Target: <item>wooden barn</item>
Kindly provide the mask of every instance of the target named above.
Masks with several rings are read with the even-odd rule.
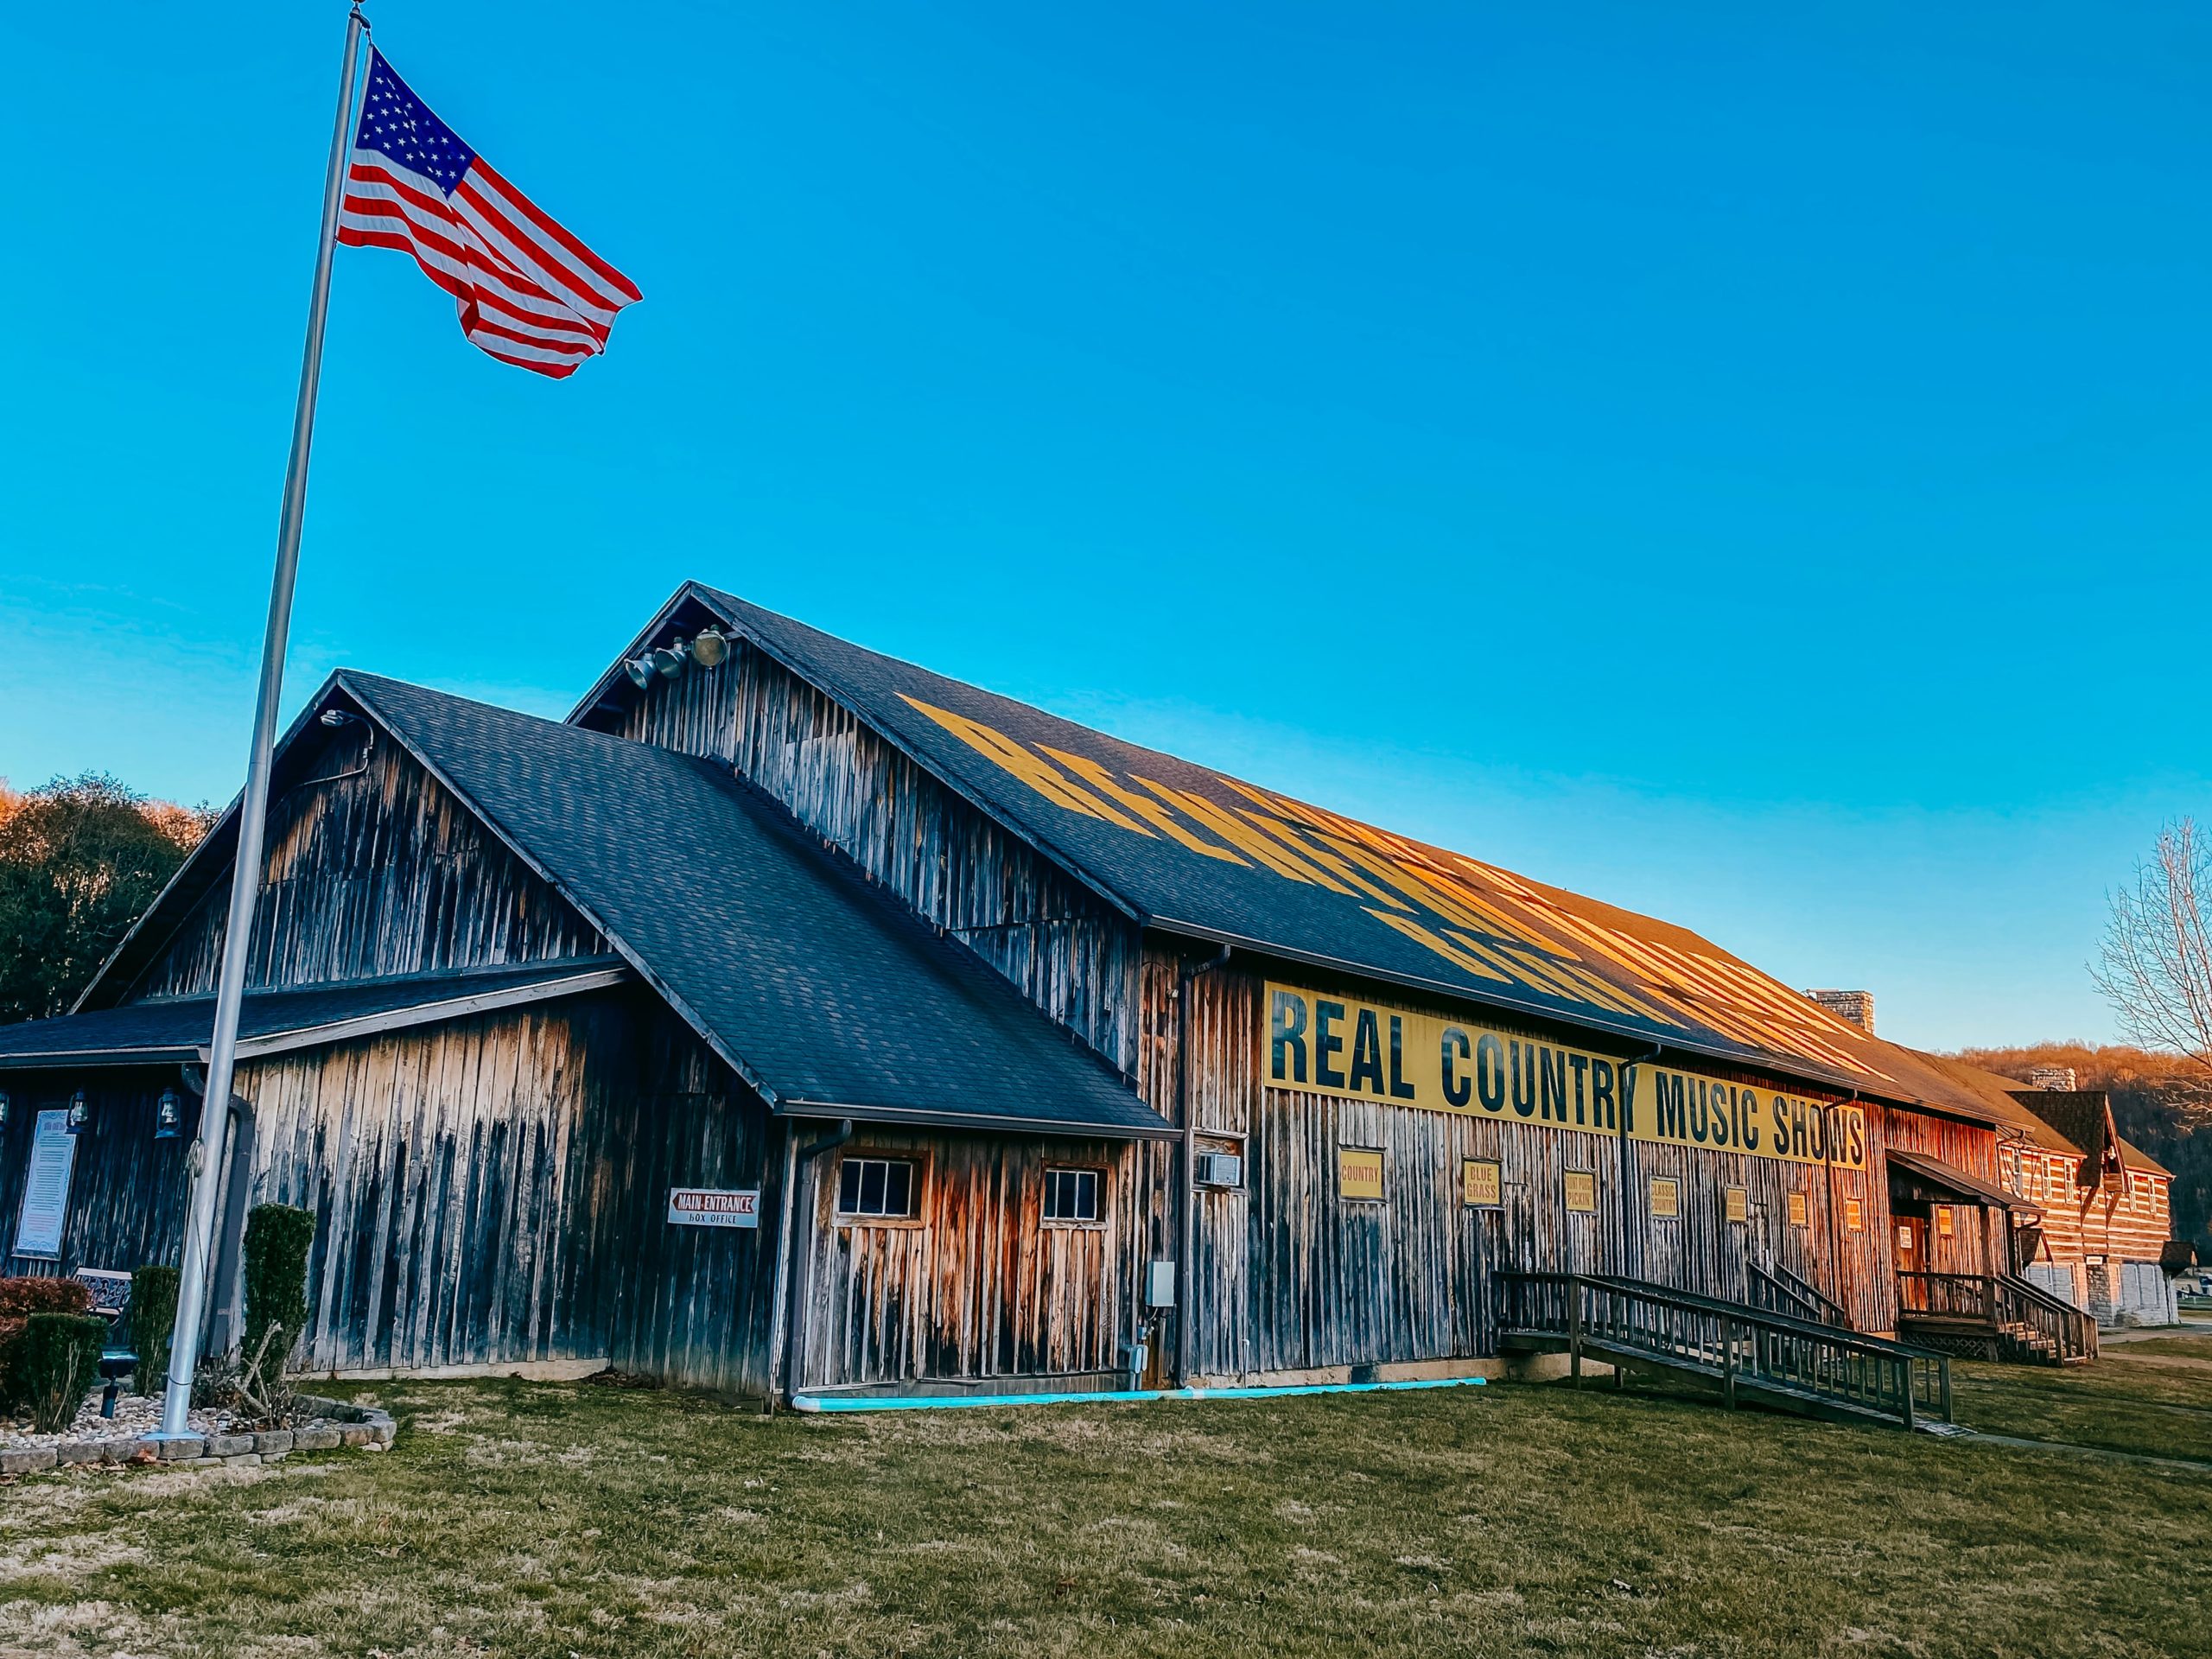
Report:
[[[226,1239],[249,1198],[314,1208],[313,1322],[295,1363],[321,1372],[586,1371],[606,1364],[761,1397],[1343,1383],[1491,1373],[1510,1355],[1550,1351],[1710,1373],[1732,1392],[1905,1419],[1945,1405],[1927,1346],[2055,1360],[2094,1350],[2085,1316],[2019,1273],[2022,1240],[2048,1220],[2018,1181],[2018,1114],[1945,1064],[1891,1044],[1693,934],[1107,736],[687,584],[560,723],[349,671],[327,683],[281,743],[226,1157]],[[174,1261],[236,824],[233,809],[65,1018],[0,1030],[0,1210],[16,1273]],[[222,1250],[213,1318],[232,1317],[235,1244]]]

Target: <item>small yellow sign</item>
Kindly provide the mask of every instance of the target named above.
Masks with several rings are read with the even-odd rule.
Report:
[[[1502,1204],[1502,1173],[1500,1162],[1493,1160],[1466,1160],[1463,1163],[1464,1203],[1470,1207],[1499,1207]]]
[[[1597,1209],[1594,1173],[1589,1171],[1568,1170],[1564,1173],[1564,1197],[1567,1210],[1573,1212],[1592,1213]]]
[[[1344,1200],[1378,1201],[1383,1198],[1383,1154],[1379,1149],[1338,1148],[1339,1197]]]
[[[1656,1218],[1672,1218],[1679,1216],[1679,1183],[1675,1178],[1656,1177],[1649,1181],[1649,1213]]]
[[[1863,1202],[1859,1198],[1853,1197],[1844,1199],[1844,1217],[1847,1231],[1855,1233],[1862,1231],[1864,1228]]]
[[[1954,1235],[1955,1224],[1953,1207],[1947,1205],[1939,1205],[1934,1210],[1937,1232],[1940,1236],[1949,1237]]]
[[[1802,1191],[1792,1191],[1788,1193],[1788,1218],[1789,1225],[1802,1228],[1809,1226],[1809,1210],[1807,1194]]]
[[[1724,1189],[1725,1219],[1732,1224],[1748,1223],[1748,1192],[1745,1187],[1732,1185]]]

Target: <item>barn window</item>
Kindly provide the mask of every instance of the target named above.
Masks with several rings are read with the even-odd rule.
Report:
[[[1094,1224],[1102,1218],[1102,1172],[1094,1168],[1049,1167],[1046,1170],[1042,1218],[1048,1222],[1068,1224]]]
[[[863,1157],[845,1158],[840,1167],[838,1211],[842,1216],[873,1218],[910,1218],[915,1216],[918,1184],[915,1162],[911,1160]]]

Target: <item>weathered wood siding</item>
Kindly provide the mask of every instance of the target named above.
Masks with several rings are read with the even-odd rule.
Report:
[[[1995,1187],[2005,1184],[1995,1128],[1930,1114],[1883,1108],[1883,1146],[1919,1153],[1939,1160]],[[1980,1275],[2011,1271],[2010,1212],[1993,1206],[1950,1205],[1954,1231],[1943,1236],[1932,1205],[1926,1205],[1928,1270],[1938,1273]],[[1892,1239],[1889,1261],[1894,1271],[1900,1249]],[[1897,1217],[1890,1217],[1893,1234]]]
[[[290,986],[600,954],[608,949],[602,938],[410,757],[385,741],[365,750],[361,728],[339,731],[317,771],[353,774],[289,788],[272,801],[247,982],[253,987]],[[175,935],[123,999],[212,992],[219,971],[229,889],[228,876],[214,883],[181,920]]]
[[[798,1375],[807,1388],[1043,1376],[1104,1378],[1122,1365],[1147,1239],[1157,1222],[1159,1154],[1151,1147],[1114,1141],[894,1133],[864,1126],[852,1144],[809,1161],[800,1177],[810,1223],[792,1294],[798,1307]],[[907,1157],[919,1165],[920,1198],[912,1221],[840,1217],[836,1203],[841,1160],[858,1156]],[[1043,1176],[1047,1166],[1096,1167],[1104,1174],[1101,1224],[1050,1224],[1042,1218]]]
[[[608,1353],[615,1366],[682,1384],[764,1396],[772,1391],[774,1278],[784,1215],[783,1145],[793,1126],[771,1118],[764,1103],[671,1013],[655,1002],[642,1014],[638,1093],[606,1117],[589,1158],[600,1251],[620,1262],[610,1318]],[[677,1186],[760,1191],[757,1229],[729,1229],[671,1225],[666,1219],[668,1191]]]
[[[310,1326],[294,1363],[315,1370],[416,1370],[604,1357],[676,1381],[756,1394],[766,1389],[780,1147],[760,1101],[647,992],[632,988],[539,1004],[245,1063],[236,1083],[257,1112],[252,1201],[296,1204],[318,1216],[309,1271]],[[183,1140],[155,1141],[152,1113],[162,1075],[17,1073],[0,1077],[22,1106],[0,1141],[0,1192],[10,1246],[30,1139],[28,1109],[85,1086],[93,1110],[79,1143],[61,1270],[176,1262],[181,1255]],[[760,1230],[670,1227],[664,1211],[669,1186],[762,1187]],[[11,1259],[9,1270],[51,1271]]]
[[[1837,1298],[1863,1329],[1890,1329],[1896,1315],[1878,1145],[1861,1173],[1757,1156],[1631,1141],[1618,1136],[1267,1087],[1260,1071],[1262,975],[1233,966],[1196,980],[1192,1006],[1192,1108],[1201,1143],[1242,1144],[1247,1160],[1243,1190],[1201,1190],[1194,1271],[1192,1370],[1212,1381],[1490,1357],[1497,1352],[1491,1274],[1501,1269],[1618,1272],[1731,1300],[1749,1295],[1751,1261],[1772,1259]],[[1143,968],[1144,1044],[1140,1089],[1163,1113],[1174,1111],[1179,958],[1165,945],[1149,952]],[[1339,1197],[1336,1154],[1345,1147],[1382,1151],[1386,1196],[1381,1203]],[[1493,1159],[1501,1166],[1501,1205],[1478,1208],[1464,1203],[1463,1162]],[[1593,1176],[1595,1211],[1569,1211],[1564,1188],[1570,1170]],[[1679,1216],[1652,1216],[1649,1183],[1656,1176],[1679,1182]],[[1726,1219],[1725,1188],[1746,1189],[1747,1220]],[[1370,983],[1356,995],[1386,1007],[1420,1008]],[[1790,1191],[1806,1193],[1807,1224],[1789,1222]],[[1849,1228],[1847,1200],[1860,1203],[1860,1227]],[[1484,1022],[1511,1032],[1515,1025],[1489,1014]],[[1879,1116],[1869,1113],[1869,1138],[1879,1138]]]
[[[1137,934],[1132,924],[918,766],[852,713],[744,641],[720,667],[657,680],[606,728],[628,738],[721,760],[789,808],[797,818],[1017,986],[1027,998],[1126,1072],[1135,1068]]]

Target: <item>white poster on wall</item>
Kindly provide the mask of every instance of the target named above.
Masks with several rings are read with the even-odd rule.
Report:
[[[77,1137],[68,1132],[66,1109],[41,1110],[36,1116],[30,1160],[25,1180],[13,1251],[19,1255],[58,1257],[60,1253]]]

